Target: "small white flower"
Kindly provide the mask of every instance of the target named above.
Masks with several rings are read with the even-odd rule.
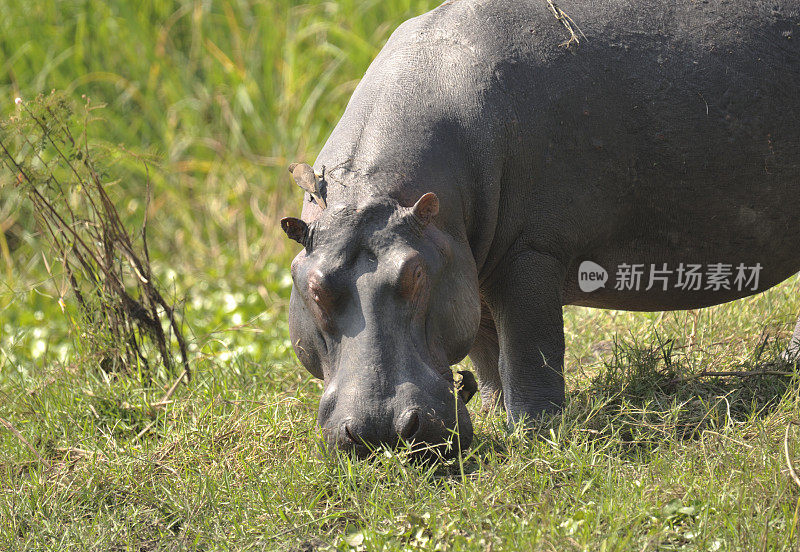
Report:
[[[15,100],[14,99],[16,105],[21,105],[22,101],[21,97],[16,97]]]

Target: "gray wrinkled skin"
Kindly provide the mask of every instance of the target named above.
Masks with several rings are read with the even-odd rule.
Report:
[[[365,444],[395,444],[401,438],[441,444],[458,425],[462,448],[469,444],[473,432],[462,399],[455,399],[448,367],[470,354],[476,368],[483,402],[501,400],[511,423],[558,409],[564,400],[562,306],[568,304],[631,310],[699,309],[767,289],[800,270],[800,0],[747,1],[564,0],[556,3],[572,19],[579,43],[564,44],[571,34],[543,0],[454,0],[399,27],[370,67],[313,167],[322,177],[323,211],[307,196],[295,238],[308,231],[308,244],[292,263],[291,338],[299,359],[311,373],[325,380],[318,421],[332,445],[363,452]],[[612,271],[621,263],[763,265],[756,291],[615,290],[613,285],[587,294],[578,288],[578,265],[588,259]],[[437,194],[438,213],[429,204],[413,207],[427,191]],[[796,350],[800,340],[800,323],[794,337]]]

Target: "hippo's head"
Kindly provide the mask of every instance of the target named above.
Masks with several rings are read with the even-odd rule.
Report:
[[[439,211],[439,200],[432,192],[422,196],[413,206],[404,206],[392,199],[371,197],[331,203],[311,224],[295,218],[284,218],[281,225],[288,236],[305,246],[290,266],[293,280],[289,317],[291,340],[298,358],[310,373],[325,380],[317,418],[328,444],[364,455],[373,447],[411,441],[424,447],[437,446],[445,456],[453,454],[459,445],[466,449],[472,440],[472,426],[465,404],[475,390],[474,378],[468,374],[460,391],[456,392],[450,367],[467,355],[479,327],[480,307],[474,265],[464,265],[462,246],[431,222]]]

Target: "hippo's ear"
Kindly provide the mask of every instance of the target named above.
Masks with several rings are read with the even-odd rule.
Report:
[[[281,227],[288,237],[304,246],[305,247],[308,234],[308,225],[302,220],[292,217],[286,217],[281,220]]]
[[[434,216],[438,215],[439,209],[439,200],[435,193],[430,192],[423,195],[412,208],[412,213],[425,225],[429,224]]]

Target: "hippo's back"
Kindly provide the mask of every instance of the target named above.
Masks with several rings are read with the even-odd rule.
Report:
[[[486,265],[492,267],[516,248],[527,247],[552,254],[568,267],[564,301],[602,307],[650,310],[693,307],[717,303],[744,295],[736,290],[689,294],[676,289],[628,290],[601,289],[587,295],[578,289],[578,265],[589,259],[613,272],[621,263],[677,267],[682,263],[764,266],[757,292],[800,270],[800,0],[758,1],[633,0],[563,1],[530,0],[522,2],[463,2],[462,8],[480,16],[485,31],[476,38],[493,45],[492,71],[510,106],[511,118],[495,234]]]
[[[453,0],[400,26],[368,70],[315,165],[328,167],[331,181],[370,187],[370,194],[387,194],[407,205],[427,191],[435,191],[443,204],[436,224],[452,233],[466,236],[482,279],[516,251],[527,248],[553,255],[566,267],[565,301],[593,306],[651,310],[694,307],[735,298],[735,293],[712,295],[651,291],[647,293],[600,289],[588,296],[577,289],[578,266],[587,259],[612,269],[622,263],[650,264],[713,263],[755,265],[766,259],[760,290],[799,270],[800,202],[800,0],[751,1],[747,0],[592,0]]]

